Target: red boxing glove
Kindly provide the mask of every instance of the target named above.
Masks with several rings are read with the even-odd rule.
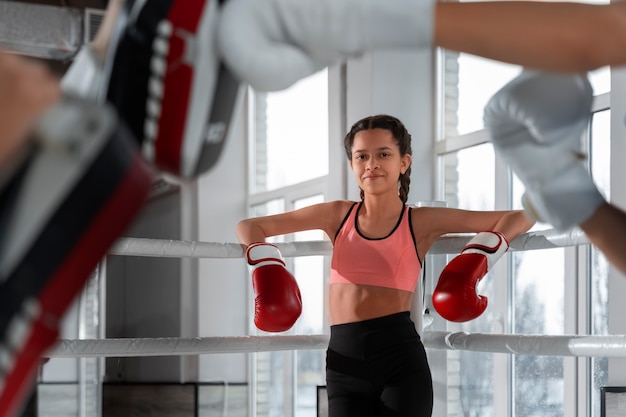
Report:
[[[281,332],[290,329],[301,314],[302,309],[301,294],[297,282],[291,273],[287,270],[279,249],[274,245],[266,243],[255,243],[248,246],[246,253],[247,260],[250,267],[255,298],[255,314],[254,321],[256,326],[261,330],[269,332]]]
[[[508,250],[509,245],[504,235],[498,232],[481,232],[471,239],[458,256],[451,260],[442,271],[432,297],[433,306],[441,316],[447,320],[455,322],[465,322],[476,318],[482,314],[487,307],[488,301],[486,297],[477,294],[477,284],[488,272],[496,261]]]

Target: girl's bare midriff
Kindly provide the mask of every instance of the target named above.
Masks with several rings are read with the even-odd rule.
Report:
[[[332,284],[329,290],[329,304],[332,324],[341,324],[361,321],[384,316],[404,311],[410,311],[411,305],[412,293],[407,291],[389,288],[365,285],[345,284]]]

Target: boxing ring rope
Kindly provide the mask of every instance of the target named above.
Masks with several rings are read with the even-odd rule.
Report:
[[[198,258],[244,258],[244,252],[241,244],[231,243],[203,242],[182,241],[162,239],[120,238],[109,251],[110,255],[138,256],[151,257]],[[581,245],[589,243],[583,232],[576,228],[569,231],[561,232],[551,229],[526,233],[519,236],[511,242],[509,251],[523,251]],[[327,255],[332,255],[332,245],[327,241],[303,241],[301,242],[275,243],[284,257]],[[459,253],[473,235],[462,236],[456,235],[442,237],[435,242],[428,253],[433,254],[450,254]]]
[[[223,353],[236,353],[289,350],[326,349],[329,335],[307,335],[242,336],[234,337],[156,338],[90,339],[60,340],[57,346],[44,355],[49,358],[178,356]],[[478,333],[427,331],[422,336],[426,348],[547,356],[579,356],[626,357],[626,335],[591,336],[587,335],[557,335],[482,334]],[[242,258],[244,254],[242,246],[235,243],[198,242],[157,239],[123,238],[117,241],[109,251],[110,255],[189,258]],[[581,230],[575,229],[565,232],[550,229],[522,234],[512,241],[510,251],[523,251],[580,245],[589,243]],[[284,257],[327,255],[332,254],[332,245],[327,241],[276,243]],[[440,238],[432,247],[428,254],[449,254],[458,253],[473,235],[453,235]]]
[[[458,350],[544,356],[626,357],[626,335],[609,335],[605,336],[581,335],[543,335],[491,334],[475,333],[430,331],[423,334],[423,342],[426,347],[436,349]]]
[[[329,339],[328,335],[286,335],[284,336],[258,336],[187,338],[146,338],[61,340],[58,345],[44,356],[51,358],[124,357],[172,356],[226,353],[238,353],[268,351],[293,350],[326,349]],[[466,333],[430,331],[424,333],[422,338],[425,348],[545,356],[626,357],[626,335],[591,336],[587,335],[534,335]]]
[[[328,335],[286,335],[282,336],[249,336],[178,338],[174,337],[162,338],[140,338],[61,340],[58,345],[44,356],[52,358],[87,357],[137,357],[160,356],[175,356],[222,353],[238,353],[288,350],[326,349],[329,339]]]

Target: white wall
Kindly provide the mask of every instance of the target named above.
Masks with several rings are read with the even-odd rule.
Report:
[[[432,200],[434,195],[432,174],[434,165],[432,143],[434,110],[432,106],[434,93],[434,82],[432,76],[432,51],[416,52],[379,52],[349,62],[347,76],[347,130],[354,123],[363,117],[376,114],[385,113],[400,118],[412,135],[413,159],[409,203]],[[348,188],[349,198],[358,199],[358,190],[350,172],[348,176],[351,181]]]
[[[247,217],[247,195],[246,180],[247,176],[246,135],[245,101],[242,93],[238,102],[230,132],[220,160],[212,169],[198,180],[198,240],[208,242],[237,242],[235,230],[238,221]],[[231,336],[247,335],[248,323],[248,309],[252,301],[247,292],[247,281],[249,277],[244,259],[204,259],[199,262],[198,291],[198,335],[206,337]],[[200,356],[198,380],[204,382],[218,381],[239,382],[247,381],[247,354],[214,354]]]

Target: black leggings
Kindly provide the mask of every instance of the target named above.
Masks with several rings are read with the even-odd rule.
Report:
[[[331,332],[326,362],[326,375],[329,409],[329,417],[357,416],[361,417],[376,416],[430,417],[432,413],[433,395],[431,374],[423,345],[408,312],[403,312],[383,317],[359,322],[331,326]]]

